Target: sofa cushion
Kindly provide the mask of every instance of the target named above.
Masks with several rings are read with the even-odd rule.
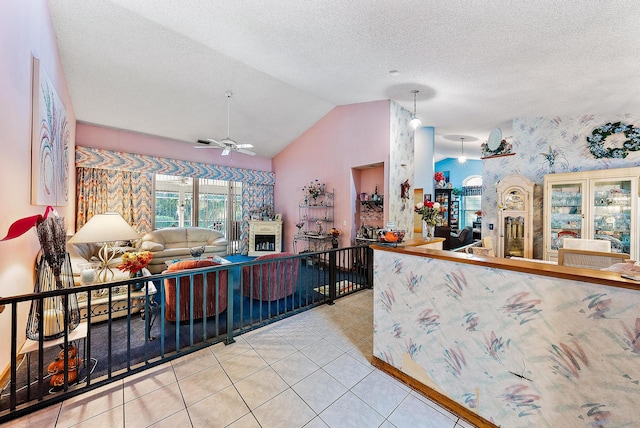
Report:
[[[158,242],[150,241],[143,241],[140,247],[141,250],[146,251],[156,252],[163,251],[165,248],[163,244]]]
[[[181,271],[191,269],[210,267],[219,265],[220,264],[211,260],[183,260],[171,264],[166,270],[167,273]]]

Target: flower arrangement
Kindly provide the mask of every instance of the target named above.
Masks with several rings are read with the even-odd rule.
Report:
[[[303,187],[303,191],[311,198],[315,200],[322,194],[324,193],[325,189],[325,183],[320,183],[318,179],[313,180],[315,181],[311,181],[309,185]]]
[[[445,176],[443,172],[435,172],[434,177],[434,179],[436,182],[445,181]]]
[[[482,215],[482,211],[480,210],[479,210],[474,213],[474,214],[479,217],[483,216]]]
[[[441,208],[440,203],[436,202],[429,201],[425,203],[419,203],[414,207],[414,211],[420,215],[421,215],[423,221],[425,221],[428,225],[433,226],[437,225],[441,218],[441,214],[440,210]]]
[[[132,277],[133,276],[147,266],[150,261],[153,257],[153,254],[149,251],[142,251],[138,252],[125,252],[121,257],[121,264],[117,267],[122,271],[129,271]]]
[[[329,233],[333,238],[337,238],[341,233],[338,229],[334,228],[331,228],[329,232]]]

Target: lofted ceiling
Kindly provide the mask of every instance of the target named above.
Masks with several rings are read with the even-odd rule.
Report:
[[[197,139],[227,137],[227,90],[233,93],[230,103],[230,137],[240,143],[251,143],[260,157],[272,158],[336,106],[391,98],[412,112],[414,107],[412,90],[417,89],[417,113],[424,125],[435,127],[436,159],[459,156],[462,137],[467,157],[479,158],[479,146],[497,126],[509,137],[513,117],[637,113],[640,109],[640,3],[636,0],[534,0],[530,1],[398,0],[242,0],[48,0],[54,28],[76,116],[79,121],[171,138],[191,149]],[[221,152],[205,151],[212,159]]]

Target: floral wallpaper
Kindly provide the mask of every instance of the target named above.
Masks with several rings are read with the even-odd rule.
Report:
[[[492,158],[483,160],[483,182],[482,205],[483,217],[482,236],[491,236],[496,243],[497,235],[497,195],[495,185],[500,179],[509,174],[521,174],[537,184],[534,193],[534,258],[542,258],[543,240],[543,224],[542,220],[543,200],[543,182],[545,174],[619,168],[635,166],[640,165],[640,151],[629,151],[627,158],[596,158],[591,154],[587,140],[595,129],[607,123],[620,122],[640,127],[640,115],[623,114],[611,117],[593,115],[526,118],[515,118],[511,130],[502,130],[502,134],[513,147],[513,156]],[[605,147],[621,146],[625,134],[619,133],[605,140]],[[489,224],[494,224],[494,230],[489,230]]]
[[[390,155],[388,167],[389,181],[388,195],[385,199],[385,206],[388,202],[388,218],[395,223],[395,229],[406,231],[406,239],[411,238],[414,229],[413,218],[414,159],[414,130],[408,125],[412,114],[394,101],[390,101]],[[401,197],[401,185],[407,179],[410,185],[408,200]]]
[[[640,292],[631,290],[384,251],[376,250],[374,254],[374,355],[493,423],[506,427],[617,427],[638,426],[637,405],[640,401]]]

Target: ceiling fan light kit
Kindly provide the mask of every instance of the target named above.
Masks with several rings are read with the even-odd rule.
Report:
[[[227,98],[227,137],[221,140],[209,139],[198,139],[197,142],[203,145],[199,146],[195,146],[195,148],[204,149],[202,148],[222,149],[221,156],[227,156],[233,151],[249,155],[254,157],[255,152],[246,149],[255,147],[250,143],[239,144],[230,138],[230,99],[232,95],[232,92],[228,91],[224,93]]]
[[[411,121],[410,120],[409,124],[414,130],[417,130],[421,125],[421,121],[417,116],[416,102],[418,90],[412,90],[411,92],[413,93],[414,97],[414,109]]]
[[[460,138],[461,140],[461,154],[458,158],[458,162],[461,163],[461,164],[466,162],[467,161],[467,157],[464,154],[464,138]]]

